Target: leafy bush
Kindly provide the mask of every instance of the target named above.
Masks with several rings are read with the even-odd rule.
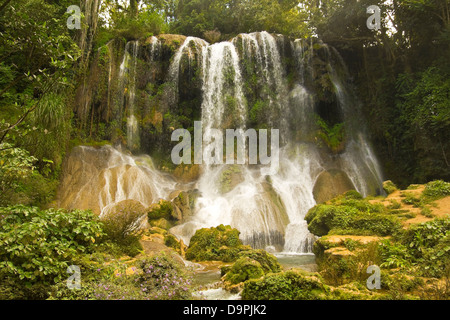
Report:
[[[391,240],[385,240],[379,244],[379,252],[382,262],[380,266],[383,268],[407,268],[411,266],[412,257],[408,250],[408,248],[400,243],[389,241]]]
[[[83,276],[81,283],[81,288],[76,290],[67,288],[65,281],[59,283],[51,287],[49,300],[149,300],[150,298],[143,290],[136,285],[136,276],[118,276],[106,277],[103,275],[98,275],[96,279],[90,279],[86,281]]]
[[[183,300],[192,298],[191,287],[192,279],[188,277],[182,270],[180,265],[169,256],[165,254],[161,254],[141,261],[139,266],[144,272],[138,277],[137,282],[142,291],[146,293],[151,299],[166,300]]]
[[[140,225],[145,217],[145,208],[139,202],[131,200],[126,200],[117,204],[106,213],[104,218],[102,218],[103,228],[107,236],[106,238],[118,244],[124,253],[130,256],[135,256],[143,249],[139,241],[139,231]]]
[[[51,209],[42,211],[35,207],[18,206],[0,207],[0,259],[1,275],[31,284],[38,282],[47,285],[67,278],[66,270],[69,265],[75,264],[80,254],[90,252],[94,247],[94,243],[104,235],[100,223],[92,212],[76,210],[72,211],[58,210]]]
[[[438,199],[450,195],[450,183],[442,181],[443,180],[437,180],[435,181],[429,182],[425,187],[423,194],[426,197],[433,199]]]
[[[30,155],[29,152],[23,149],[14,147],[14,146],[8,143],[1,143],[0,148],[0,204],[4,205],[8,203],[8,200],[11,196],[11,192],[17,192],[21,186],[21,182],[34,173],[35,168],[34,164],[38,159]]]
[[[344,123],[338,123],[330,127],[324,120],[317,116],[317,124],[320,129],[317,134],[322,140],[334,153],[338,153],[344,149],[346,136]]]
[[[418,265],[420,273],[426,276],[441,277],[444,273],[447,265],[450,264],[450,218],[443,219],[435,219],[412,227],[404,232],[399,238],[400,242],[408,248],[408,252],[413,257],[412,262]]]
[[[243,246],[239,236],[240,232],[236,229],[234,229],[230,226],[218,225],[220,226],[209,228],[204,228],[197,230],[193,237],[191,238],[189,247],[186,251],[186,259],[191,260],[198,261],[215,260],[227,262],[236,261],[238,257],[239,252],[250,249],[246,246]]]

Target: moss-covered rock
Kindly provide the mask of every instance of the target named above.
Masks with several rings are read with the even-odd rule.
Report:
[[[315,199],[317,203],[322,203],[327,201],[349,190],[354,189],[354,185],[353,184],[345,172],[338,170],[335,169],[322,172],[317,179],[313,189],[313,194]]]
[[[281,271],[281,266],[278,262],[275,256],[272,255],[261,249],[253,250],[254,249],[240,252],[238,256],[238,260],[231,266],[228,266],[221,269],[221,274],[226,276],[222,279],[233,284],[237,284],[252,279],[260,278],[263,275],[270,273],[276,273]]]
[[[224,194],[234,189],[237,185],[243,181],[243,179],[240,165],[229,165],[223,169],[221,173],[218,181],[219,185],[219,189],[222,194]]]
[[[204,228],[197,230],[193,237],[191,238],[189,247],[186,251],[186,259],[194,261],[203,261],[214,260],[228,262],[236,261],[240,252],[251,249],[249,246],[244,246],[239,238],[240,232],[230,226],[218,225],[220,226],[209,228]]]
[[[345,234],[375,235],[383,236],[391,235],[401,227],[398,218],[389,214],[383,205],[379,204],[373,204],[364,199],[355,199],[354,193],[341,196],[332,200],[330,204],[321,204],[311,208],[305,217],[308,224],[308,229],[317,236],[323,236],[327,234],[331,231],[334,233]]]
[[[317,274],[307,273],[300,270],[288,270],[290,271],[269,274],[260,279],[246,281],[241,295],[243,300],[322,300],[330,298],[330,288],[326,285],[325,285]]]
[[[397,186],[390,180],[388,180],[383,182],[383,190],[388,194],[390,194],[398,190]]]
[[[268,273],[273,272],[271,273],[276,273],[281,271],[281,266],[278,261],[276,257],[266,251],[262,249],[255,249],[257,250],[252,250],[242,251],[239,255],[239,257],[247,257],[260,263],[261,266],[265,274]]]
[[[245,281],[251,279],[258,279],[264,275],[264,270],[259,262],[248,257],[241,257],[235,262],[229,271],[225,275],[224,279],[232,284],[237,284]]]
[[[158,219],[150,220],[149,223],[152,227],[155,227],[166,230],[170,229],[173,225],[173,224],[169,222],[169,221],[164,218],[162,218]]]
[[[180,250],[180,243],[177,239],[176,237],[171,234],[167,233],[164,237],[164,244],[167,246],[172,248],[176,250]]]
[[[185,221],[189,219],[194,213],[195,204],[196,200],[199,195],[198,190],[192,190],[188,191],[177,191],[170,195],[173,197],[172,203],[174,207],[181,219],[179,220]]]
[[[200,166],[196,164],[193,164],[189,165],[181,164],[176,167],[173,173],[174,176],[181,181],[185,183],[189,183],[195,181],[199,178],[200,172]]]
[[[169,219],[176,219],[177,217],[175,213],[174,214],[174,209],[171,202],[161,199],[159,199],[161,200],[157,203],[152,204],[147,210],[148,212],[148,216],[149,220],[153,220],[162,218]]]

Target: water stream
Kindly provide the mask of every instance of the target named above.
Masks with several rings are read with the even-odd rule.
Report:
[[[309,233],[304,218],[309,209],[316,204],[314,192],[320,176],[332,170],[342,172],[363,196],[380,192],[382,174],[359,115],[359,105],[348,81],[345,66],[336,51],[326,47],[328,75],[333,88],[337,111],[342,116],[347,135],[344,151],[332,154],[320,147],[315,134],[318,129],[315,118],[316,92],[306,81],[314,76],[313,46],[299,40],[287,42],[283,37],[261,32],[248,34],[241,34],[231,40],[210,45],[202,39],[188,36],[176,52],[167,71],[167,80],[173,84],[172,104],[177,105],[179,101],[178,87],[182,66],[196,69],[201,76],[201,118],[204,136],[203,147],[203,159],[210,159],[201,163],[200,178],[190,186],[177,185],[172,177],[156,170],[149,156],[132,156],[112,147],[93,148],[81,147],[74,149],[65,169],[69,173],[67,183],[62,185],[61,206],[69,208],[91,208],[100,215],[110,206],[124,200],[133,199],[147,206],[161,198],[166,199],[172,191],[182,189],[198,189],[194,215],[170,231],[187,243],[197,229],[225,224],[240,229],[242,242],[256,248],[274,248],[276,252],[293,253],[311,253],[315,237]],[[221,155],[214,154],[214,129],[248,129],[248,124],[254,121],[255,113],[268,128],[280,129],[280,159],[278,171],[270,176],[261,171],[262,165],[232,165],[223,163]],[[131,152],[139,150],[141,133],[139,124],[136,79],[142,47],[137,40],[126,44],[117,79],[108,77],[108,88],[117,80],[119,95],[116,99],[121,109],[120,116],[126,115],[126,141]],[[151,37],[148,56],[155,62],[161,51],[161,42],[155,37]],[[295,69],[287,77],[286,50],[291,50]],[[258,105],[271,112],[254,113]],[[248,105],[250,98],[258,102],[253,106]],[[244,151],[248,152],[248,144],[243,143]]]

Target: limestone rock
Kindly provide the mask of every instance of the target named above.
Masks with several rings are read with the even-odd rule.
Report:
[[[317,179],[313,190],[313,194],[315,199],[317,203],[322,203],[334,198],[339,195],[344,193],[349,190],[355,189],[353,184],[345,172],[336,169],[332,169],[327,171],[322,172]]]

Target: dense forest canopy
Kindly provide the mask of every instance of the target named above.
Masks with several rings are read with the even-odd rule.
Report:
[[[86,70],[92,52],[113,39],[122,38],[127,41],[165,33],[172,33],[201,37],[212,43],[229,39],[237,34],[265,30],[272,33],[280,33],[293,38],[318,38],[335,47],[340,53],[348,66],[369,123],[370,134],[382,163],[387,177],[402,185],[439,178],[450,180],[450,62],[450,6],[447,0],[404,0],[378,1],[368,0],[280,1],[257,0],[179,0],[81,1],[82,30],[69,30],[66,22],[71,13],[65,12],[73,2],[66,0],[53,1],[39,0],[4,0],[0,6],[0,105],[1,109],[0,138],[2,158],[1,171],[2,204],[21,200],[32,203],[42,203],[52,198],[64,154],[75,137],[89,137],[90,132],[80,132],[72,125],[76,118],[74,112],[74,91]],[[381,9],[382,23],[380,30],[369,30],[366,26],[367,14],[366,7],[377,4]]]

